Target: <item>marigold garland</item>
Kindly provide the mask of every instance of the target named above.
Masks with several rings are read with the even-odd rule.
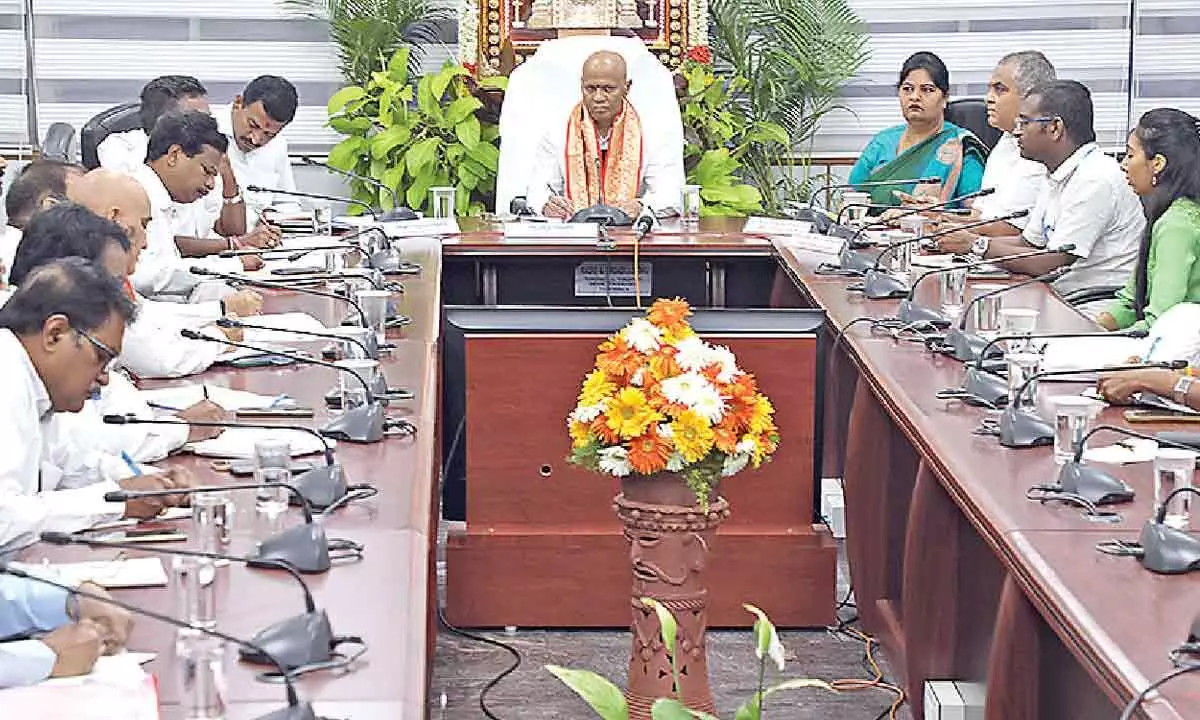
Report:
[[[633,474],[650,475],[665,471],[678,472],[705,507],[720,478],[734,475],[748,466],[758,468],[778,448],[779,438],[771,402],[759,392],[754,377],[738,368],[733,353],[724,347],[707,344],[697,336],[686,319],[693,313],[687,302],[678,298],[656,300],[643,317],[637,318],[599,345],[594,368],[583,381],[576,406],[566,421],[572,446],[570,461],[594,471],[621,478]]]

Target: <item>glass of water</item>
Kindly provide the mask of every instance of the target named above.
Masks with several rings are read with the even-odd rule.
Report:
[[[892,231],[884,234],[883,239],[884,243],[892,247],[888,252],[890,256],[890,264],[891,274],[900,279],[907,281],[910,270],[914,244],[906,241],[913,240],[916,236],[900,231]]]
[[[349,326],[339,327],[335,332],[344,339],[339,340],[342,359],[365,359],[369,357],[367,349],[374,340],[373,331],[369,328]]]
[[[681,226],[687,229],[698,229],[702,201],[701,196],[701,187],[697,185],[683,185],[681,193],[680,216]]]
[[[957,319],[962,311],[964,305],[968,270],[964,267],[940,273],[941,305],[942,314],[951,319]]]
[[[1000,335],[1029,335],[1035,332],[1039,315],[1039,311],[1027,308],[1001,308],[999,312],[1000,322]],[[1006,348],[1008,352],[1021,352],[1028,348],[1030,343],[1029,339],[1007,340]]]
[[[367,390],[355,376],[361,377],[368,387],[373,387],[379,364],[375,359],[346,359],[334,363],[340,367],[345,369],[349,372],[339,373],[339,388],[342,412],[366,405],[368,398]]]
[[[185,717],[191,720],[215,720],[226,717],[225,689],[227,685],[225,674],[225,645],[220,639],[189,630],[182,629],[177,632],[175,650],[179,686],[181,690]]]
[[[332,236],[332,222],[333,214],[332,205],[328,204],[318,204],[313,206],[312,213],[313,211],[314,234],[321,236]]]
[[[391,292],[386,290],[378,290],[373,289],[357,291],[357,299],[366,317],[367,326],[375,332],[377,342],[382,345],[386,342],[386,326]]]
[[[231,494],[227,492],[203,492],[192,494],[191,499],[192,519],[199,550],[211,553],[222,553],[231,540],[232,524],[235,512]]]
[[[216,567],[213,560],[202,558],[177,556],[170,559],[170,584],[175,598],[176,616],[195,626],[210,629],[215,628],[217,619]]]
[[[1030,377],[1037,373],[1041,359],[1040,354],[1029,352],[1009,353],[1006,357],[1008,364],[1008,374],[1009,406],[1016,409],[1031,408],[1036,405],[1037,383],[1035,379],[1022,393],[1018,400],[1017,396],[1018,392]]]
[[[1090,428],[1092,422],[1103,407],[1098,401],[1078,395],[1064,395],[1051,398],[1055,413],[1054,455],[1056,463],[1061,465],[1073,459],[1077,447]]]
[[[275,488],[270,486],[291,483],[291,450],[289,441],[282,438],[267,438],[254,443],[255,472],[254,472],[255,484],[268,485],[257,490],[256,509],[258,513],[272,517],[281,515],[287,508],[290,497],[289,491],[281,487]]]
[[[993,336],[1000,331],[1001,325],[1002,294],[989,294],[1005,288],[1005,285],[995,284],[978,284],[971,287],[971,294],[973,303],[971,316],[976,333],[982,335]]]
[[[431,206],[432,218],[450,218],[455,217],[455,211],[456,189],[453,187],[435,187],[430,189]]]
[[[925,234],[925,218],[919,214],[902,217],[898,220],[898,224],[901,231],[913,237],[919,237]]]
[[[1156,452],[1154,463],[1154,473],[1155,513],[1159,511],[1170,494],[1179,488],[1192,486],[1197,456],[1195,451],[1174,448],[1160,447]],[[1190,525],[1190,504],[1193,493],[1182,493],[1171,500],[1164,517],[1164,524],[1177,529],[1187,531]]]

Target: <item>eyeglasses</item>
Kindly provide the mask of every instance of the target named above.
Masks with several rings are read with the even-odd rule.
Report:
[[[105,373],[111,372],[119,353],[89,333],[78,328],[72,327],[72,330],[85,339],[90,343],[101,361]]]
[[[1047,123],[1054,122],[1060,118],[1056,116],[1043,116],[1032,118],[1018,117],[1014,123],[1015,129],[1024,129],[1025,126],[1034,123]]]

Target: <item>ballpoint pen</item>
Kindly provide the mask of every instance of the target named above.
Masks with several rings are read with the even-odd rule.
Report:
[[[141,476],[143,473],[140,467],[136,462],[126,451],[121,451],[120,456],[134,476]]]

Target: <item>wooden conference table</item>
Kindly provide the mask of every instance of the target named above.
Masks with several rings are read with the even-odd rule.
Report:
[[[1117,524],[1097,526],[1070,508],[1025,501],[1026,487],[1051,480],[1057,471],[1049,448],[1010,450],[972,432],[984,411],[935,399],[934,392],[960,383],[962,367],[953,360],[930,356],[922,347],[876,336],[859,324],[832,350],[825,381],[826,469],[844,468],[851,572],[864,628],[882,639],[919,716],[923,682],[927,677],[988,681],[988,720],[1116,717],[1117,709],[1148,682],[1172,669],[1166,653],[1184,640],[1200,599],[1200,577],[1155,577],[1131,559],[1099,555],[1094,543],[1110,537],[1134,538],[1150,510],[1149,472],[1144,465],[1118,471],[1139,493]],[[416,400],[388,410],[417,424],[418,435],[365,446],[342,443],[336,451],[352,482],[372,482],[381,488],[376,501],[340,511],[327,521],[329,534],[366,543],[364,560],[309,579],[318,604],[329,612],[336,633],[363,635],[371,647],[354,672],[340,677],[321,672],[297,682],[301,695],[330,717],[424,718],[436,623],[437,404],[439,319],[442,304],[459,292],[458,302],[506,301],[505,276],[515,289],[538,281],[537,262],[577,261],[582,257],[632,257],[628,236],[618,236],[619,249],[601,252],[591,243],[521,243],[464,220],[464,233],[438,241],[406,241],[406,253],[425,267],[422,276],[407,280],[402,311],[415,317],[384,366],[391,384],[413,388]],[[664,232],[642,243],[660,264],[680,263],[680,283],[695,285],[695,272],[704,274],[697,305],[764,306],[769,286],[763,271],[784,268],[805,304],[823,309],[835,329],[858,317],[893,315],[895,302],[870,302],[846,291],[846,279],[813,274],[819,257],[740,232],[740,223],[704,222],[699,233]],[[284,577],[234,566],[224,572],[219,627],[235,635],[247,635],[300,609],[300,596]],[[295,368],[209,372],[203,380],[258,392],[287,392],[305,404],[321,409],[320,395],[337,380],[332,370]],[[156,651],[166,717],[177,711],[171,630],[144,619],[136,627],[131,647]],[[253,680],[253,669],[238,665],[230,677],[231,718],[250,718],[280,706],[282,690]],[[1143,706],[1152,718],[1200,718],[1200,677],[1179,678]],[[1042,286],[1012,292],[1005,303],[1042,309],[1040,330],[1082,328],[1086,321]],[[344,310],[294,293],[270,296],[268,310],[304,309],[329,322]],[[170,610],[170,593],[156,589],[118,592],[124,600]],[[79,556],[81,552],[37,547],[31,558]],[[221,479],[202,461],[182,459],[208,481]],[[1101,420],[1121,424],[1119,413],[1111,410]],[[731,276],[746,285],[729,296]]]

